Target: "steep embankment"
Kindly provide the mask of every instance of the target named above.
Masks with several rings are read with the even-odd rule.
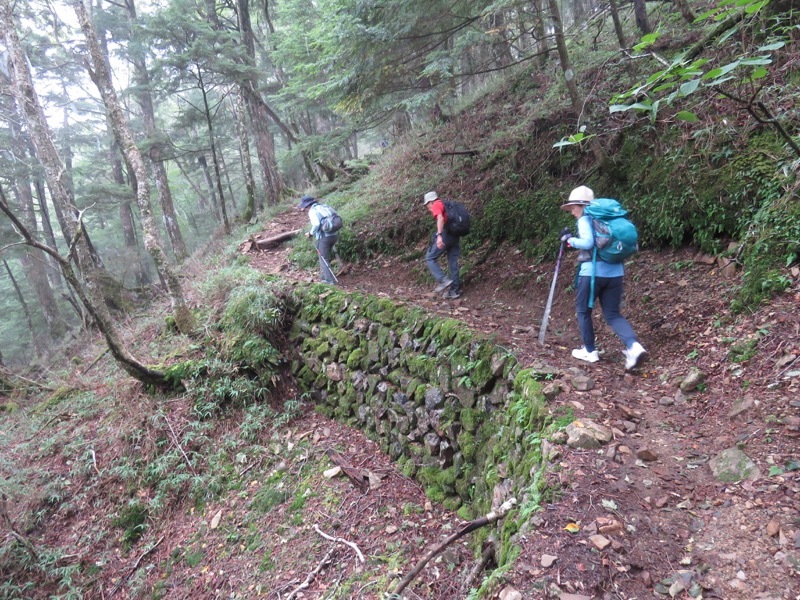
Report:
[[[519,356],[522,365],[544,361],[558,368],[554,388],[562,390],[547,406],[555,414],[596,421],[610,428],[614,439],[595,450],[553,445],[550,455],[560,467],[548,475],[553,499],[519,541],[523,552],[505,580],[528,597],[544,597],[543,589],[557,584],[562,591],[599,597],[602,591],[620,599],[659,592],[715,594],[724,598],[795,598],[799,537],[796,516],[800,504],[796,442],[800,421],[798,354],[797,288],[777,298],[771,305],[749,316],[733,315],[728,307],[733,280],[723,277],[717,263],[692,250],[639,254],[628,267],[626,312],[650,353],[650,360],[636,374],[624,374],[618,343],[607,327],[598,327],[603,360],[595,366],[575,362],[568,351],[577,343],[570,286],[573,267],[563,265],[545,348],[535,342],[554,264],[532,264],[511,248],[501,248],[486,262],[469,270],[461,299],[449,303],[428,292],[430,286],[419,260],[409,262],[387,256],[352,266],[341,278],[341,290],[365,291],[462,320],[477,331],[491,334]],[[745,469],[751,476],[738,482],[712,471],[711,465],[730,449],[741,448],[757,469]],[[251,260],[255,266],[308,280],[316,273],[295,269],[283,249],[260,253]],[[291,213],[272,227],[290,229],[302,224],[302,215]]]

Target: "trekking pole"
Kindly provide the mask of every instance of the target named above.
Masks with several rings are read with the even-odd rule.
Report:
[[[332,270],[329,263],[322,254],[317,246],[314,239],[312,237],[308,237],[314,246],[320,258],[327,269],[333,278],[336,284],[339,284],[338,279]]]
[[[561,243],[555,270],[544,314],[542,321],[538,338],[539,345],[543,345],[552,305],[561,259],[566,242],[562,241]]]

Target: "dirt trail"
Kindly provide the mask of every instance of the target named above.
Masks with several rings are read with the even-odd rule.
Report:
[[[556,446],[560,468],[549,483],[561,491],[535,520],[535,527],[522,536],[522,556],[506,580],[526,598],[560,597],[569,598],[646,598],[656,592],[668,598],[800,599],[800,468],[797,444],[800,427],[800,378],[795,371],[800,350],[799,287],[750,316],[735,318],[728,309],[731,281],[723,278],[714,264],[706,264],[691,250],[640,253],[627,268],[625,313],[649,352],[649,359],[636,374],[624,373],[621,345],[596,311],[595,322],[602,361],[592,366],[572,359],[569,350],[579,345],[571,286],[575,260],[568,255],[562,265],[544,348],[536,340],[554,268],[552,262],[533,265],[512,248],[501,248],[479,267],[466,269],[462,298],[450,302],[431,292],[432,282],[421,259],[411,264],[389,256],[354,265],[339,279],[342,290],[367,292],[418,305],[435,313],[462,320],[477,331],[493,335],[525,364],[545,363],[557,369],[562,390],[551,404],[571,410],[576,419],[591,419],[613,428],[614,439],[597,451]],[[739,445],[757,465],[761,477],[741,483],[721,483],[713,479],[708,463],[722,451]],[[299,269],[289,261],[289,248],[250,253],[253,267],[307,281],[316,280],[318,272]],[[264,237],[305,226],[306,216],[291,210],[268,225]],[[694,368],[705,375],[696,392],[682,393],[678,386]],[[753,356],[740,363],[731,362],[731,348],[752,348]],[[573,380],[582,375],[593,383],[588,391],[576,391]],[[564,528],[574,522],[574,534]]]

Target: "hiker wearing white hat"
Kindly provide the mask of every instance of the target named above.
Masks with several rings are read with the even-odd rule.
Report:
[[[595,344],[595,336],[592,319],[593,300],[599,299],[602,307],[604,319],[624,344],[625,365],[626,371],[635,368],[646,357],[646,350],[639,342],[630,322],[619,312],[623,294],[624,266],[622,262],[610,263],[599,258],[597,252],[593,252],[596,246],[593,218],[583,213],[595,200],[594,192],[586,186],[580,186],[572,190],[566,203],[561,205],[561,209],[570,212],[577,220],[578,235],[573,237],[568,227],[562,230],[560,237],[567,246],[581,250],[578,257],[579,267],[576,288],[576,314],[583,346],[572,351],[572,357],[590,363],[599,361],[599,354]],[[600,204],[604,199],[596,201]]]
[[[443,202],[435,191],[429,191],[424,195],[423,203],[430,211],[435,221],[436,229],[432,237],[431,244],[425,258],[427,266],[437,283],[434,289],[437,293],[447,290],[444,295],[444,299],[455,299],[461,296],[458,260],[460,255],[460,240],[458,236],[452,235],[447,231],[446,227],[448,216]],[[437,261],[443,254],[447,254],[447,261],[450,277],[446,276]]]

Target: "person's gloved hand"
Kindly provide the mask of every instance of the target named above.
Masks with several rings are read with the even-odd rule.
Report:
[[[569,227],[564,227],[561,231],[559,235],[559,239],[563,242],[565,242],[571,237],[573,237],[572,233]]]

